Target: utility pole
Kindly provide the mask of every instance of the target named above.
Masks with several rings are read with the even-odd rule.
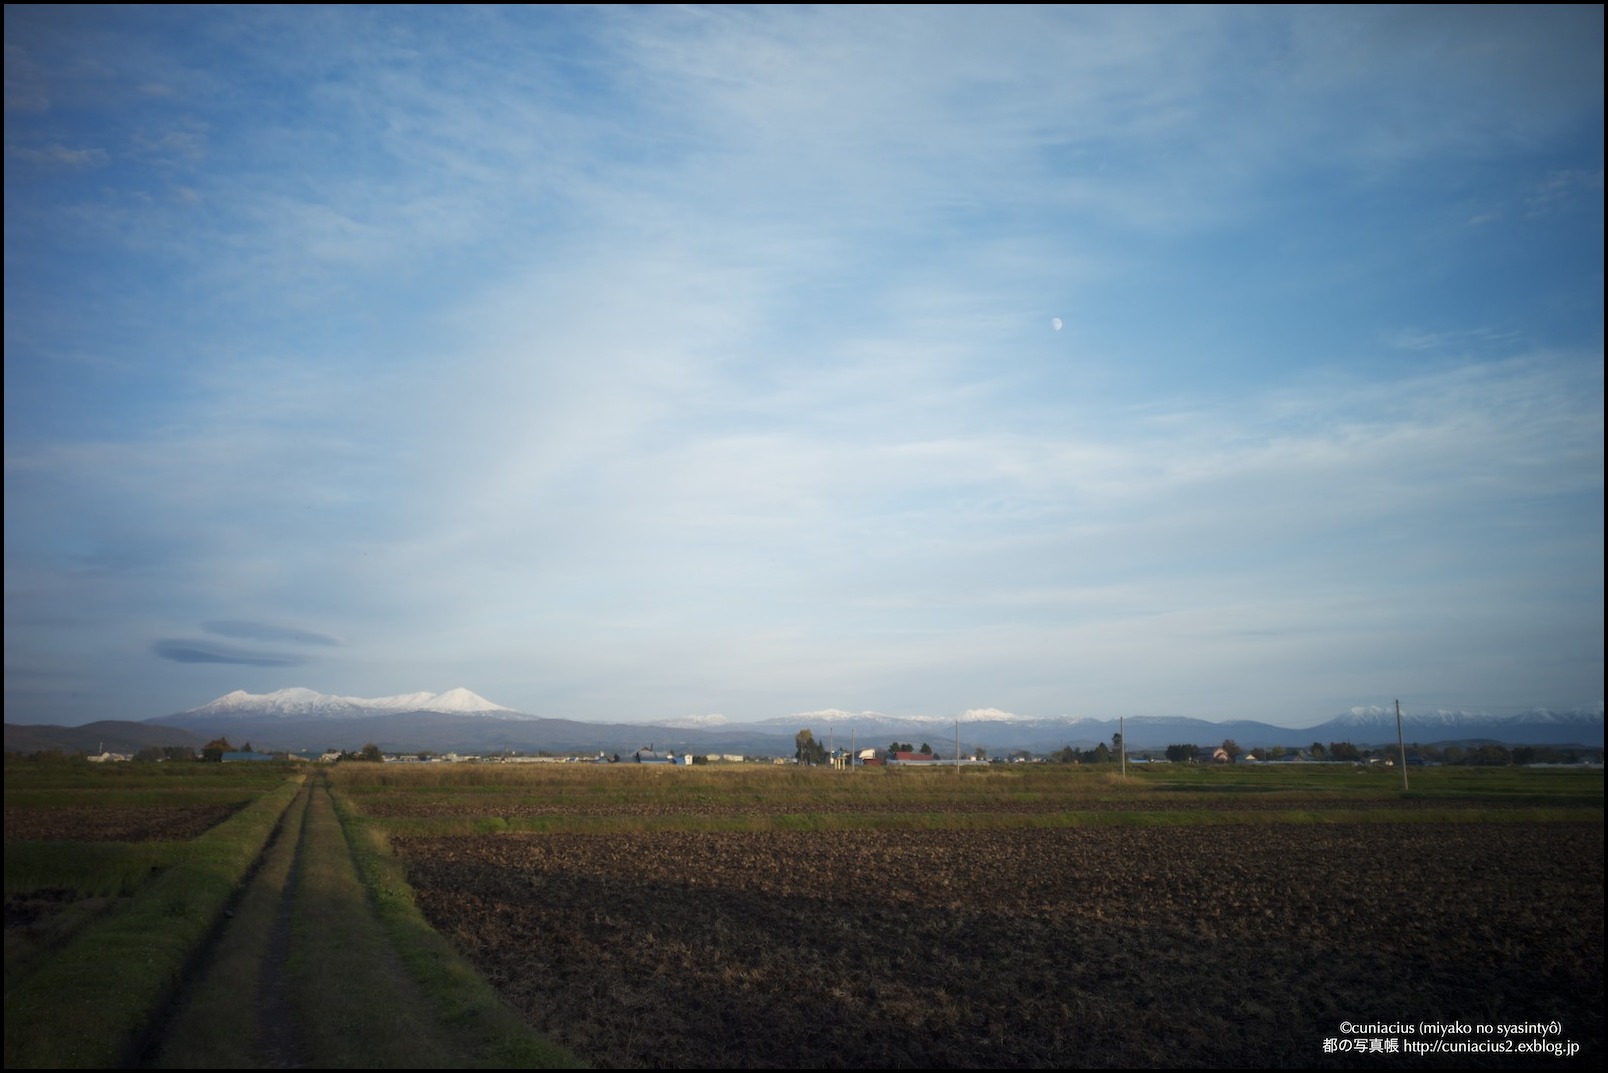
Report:
[[[1126,747],[1127,743],[1125,735],[1125,717],[1119,715],[1119,731],[1120,749],[1119,747],[1121,777],[1125,779],[1126,771],[1125,767]]]
[[[1395,700],[1396,718],[1398,732],[1399,764],[1401,771],[1402,790],[1406,792],[1409,788],[1402,722],[1399,698]]]

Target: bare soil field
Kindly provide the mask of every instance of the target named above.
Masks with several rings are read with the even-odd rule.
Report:
[[[7,841],[63,841],[108,842],[187,841],[227,819],[241,808],[245,802],[218,805],[128,806],[79,806],[39,808],[7,808],[4,813],[5,836]]]
[[[381,818],[424,818],[501,816],[507,819],[530,818],[703,816],[707,817],[772,816],[780,812],[774,801],[739,802],[719,801],[536,802],[519,800],[483,801],[390,800],[365,803],[365,814]],[[1146,799],[1134,797],[1078,800],[1075,809],[1084,812],[1253,812],[1298,810],[1305,812],[1354,811],[1469,811],[1516,810],[1531,807],[1531,801],[1447,802],[1431,798],[1413,800],[1352,798],[1320,799],[1300,794],[1247,796],[1173,794]],[[914,803],[922,816],[1022,815],[1055,815],[1067,812],[1069,803],[1060,797],[1037,800],[961,800]],[[894,814],[885,800],[809,802],[807,808],[813,815],[886,817]]]
[[[1603,997],[1603,830],[1600,823],[1416,823],[900,831],[699,831],[393,838],[423,911],[539,1029],[603,1067],[1008,1067],[1429,1065],[1535,1066],[1600,1058]],[[1437,1057],[1326,1052],[1325,1041],[1351,1037],[1342,1024],[1559,1022],[1562,1038],[1587,1044],[1577,1059],[1491,1053]]]

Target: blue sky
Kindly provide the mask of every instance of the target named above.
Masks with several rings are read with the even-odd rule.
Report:
[[[830,708],[935,716],[993,707],[1026,715],[1250,717],[1303,726],[1367,703],[1505,713],[1533,706],[1601,708],[1603,675],[1603,29],[1601,8],[96,8],[12,6],[5,8],[5,684],[7,721],[69,723],[171,714],[240,687],[377,696],[464,686],[526,713],[596,720],[765,717]]]

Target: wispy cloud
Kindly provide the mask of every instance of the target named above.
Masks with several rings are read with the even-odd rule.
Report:
[[[39,166],[72,169],[97,168],[105,166],[109,159],[106,152],[99,148],[71,148],[58,144],[37,147],[9,144],[5,147],[7,156],[25,163]]]
[[[121,9],[69,33],[61,9],[7,9],[7,626],[8,679],[90,663],[138,687],[149,712],[194,707],[209,691],[305,684],[355,696],[395,693],[397,665],[537,711],[601,717],[719,711],[734,719],[835,706],[893,711],[1234,711],[1253,680],[1268,706],[1348,706],[1347,684],[1409,677],[1537,704],[1601,687],[1586,670],[1558,686],[1557,657],[1601,646],[1601,577],[1601,12],[1051,8],[720,8],[214,9]],[[287,682],[280,654],[274,646],[318,647],[320,683]],[[181,638],[196,623],[241,647]]]
[[[162,659],[182,663],[201,663],[273,668],[299,666],[309,662],[304,656],[245,649],[210,642],[164,639],[153,643],[152,650]]]
[[[204,628],[209,632],[223,636],[262,641],[270,641],[319,646],[339,646],[342,642],[337,637],[312,631],[257,622],[237,620],[223,620],[204,623]]]

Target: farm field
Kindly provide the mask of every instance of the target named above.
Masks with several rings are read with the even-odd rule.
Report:
[[[55,765],[6,768],[7,1065],[196,1067],[613,1065],[630,1067],[927,1066],[1522,1066],[1589,1063],[1602,1053],[1603,820],[1600,770],[1448,769],[1415,770],[1409,794],[1392,772],[1337,766],[1245,769],[1160,765],[1131,771],[1053,766],[854,772],[749,766],[682,769],[580,765]],[[1352,1025],[1551,1024],[1545,1041],[1580,1046],[1570,1058],[1513,1052],[1357,1055]],[[1501,1044],[1471,1031],[1426,1039]]]
[[[1413,773],[1413,791],[1403,794],[1396,773],[1338,766],[1251,770],[1156,766],[1119,779],[1107,771],[1062,768],[836,772],[789,769],[675,770],[616,767],[351,767],[334,773],[338,792],[392,841],[422,911],[535,1026],[596,1064],[640,1067],[913,1066],[1338,1066],[1392,1064],[1515,1066],[1592,1061],[1602,1045],[1603,841],[1601,771],[1436,769]],[[1572,1058],[1509,1052],[1357,1055],[1353,1025],[1555,1024],[1551,1042],[1581,1046]],[[1398,1047],[1417,1039],[1505,1046],[1475,1032],[1422,1036],[1404,1031],[1364,1033]]]
[[[143,1066],[165,1068],[554,1066],[575,1064],[575,1059],[538,1036],[417,916],[391,861],[370,839],[354,839],[320,771],[292,765],[143,764],[110,766],[17,763],[6,766],[6,1063],[8,1067]]]

